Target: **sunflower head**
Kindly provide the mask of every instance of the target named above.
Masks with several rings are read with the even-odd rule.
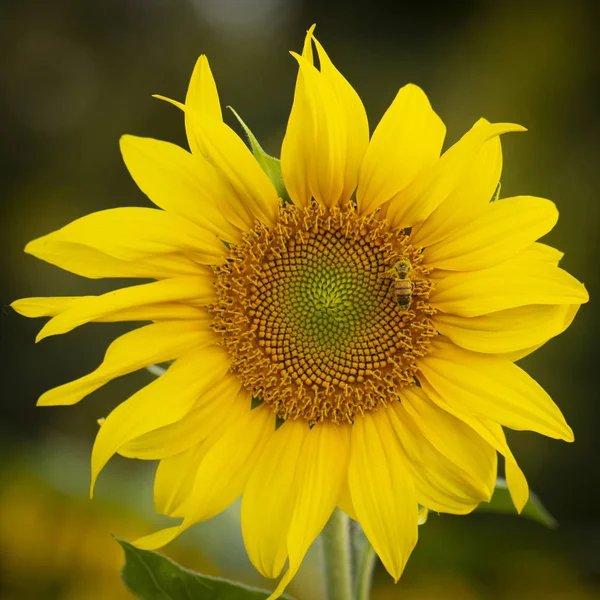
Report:
[[[421,249],[410,246],[405,231],[393,231],[385,220],[374,215],[360,216],[352,203],[329,209],[314,203],[305,208],[281,206],[277,226],[271,229],[258,221],[241,244],[232,246],[225,264],[215,267],[218,302],[209,309],[215,314],[213,329],[220,334],[232,358],[232,368],[254,395],[269,404],[280,419],[303,419],[311,424],[319,421],[352,422],[355,416],[375,410],[386,403],[402,387],[414,385],[418,359],[427,353],[431,340],[437,333],[430,320],[435,311],[427,302],[432,286],[427,268],[422,265]],[[410,305],[406,307],[399,299],[394,280],[388,274],[397,264],[411,264]]]
[[[464,515],[492,496],[499,452],[505,458],[507,483],[518,511],[528,500],[527,482],[507,444],[502,427],[532,431],[571,442],[573,435],[560,411],[543,389],[514,362],[565,330],[588,297],[584,286],[557,265],[563,254],[537,240],[553,228],[559,215],[552,201],[529,196],[497,199],[502,165],[500,135],[524,129],[518,125],[481,121],[442,154],[446,129],[420,88],[411,84],[402,87],[371,136],[361,100],[309,30],[302,53],[294,55],[299,67],[295,94],[279,161],[263,154],[252,135],[253,154],[223,120],[216,86],[205,56],[198,59],[184,104],[170,101],[183,110],[190,151],[155,139],[123,136],[120,150],[133,179],[158,208],[119,208],[88,215],[27,245],[26,252],[84,277],[135,277],[154,280],[98,296],[22,299],[12,305],[26,317],[52,316],[37,339],[64,333],[90,321],[148,321],[112,342],[101,365],[92,373],[43,394],[41,405],[74,404],[111,379],[153,364],[172,361],[166,373],[123,402],[102,423],[92,453],[93,481],[113,454],[158,461],[154,499],[158,511],[182,521],[136,542],[139,547],[156,549],[192,525],[216,515],[241,495],[242,530],[249,556],[263,576],[278,577],[288,559],[289,567],[273,597],[278,596],[297,570],[307,550],[338,505],[360,524],[387,569],[397,580],[417,539],[420,509]]]

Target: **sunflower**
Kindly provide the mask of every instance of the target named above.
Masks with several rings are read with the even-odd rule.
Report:
[[[583,285],[557,266],[563,253],[536,241],[554,227],[559,213],[552,201],[529,196],[496,199],[502,164],[500,134],[524,130],[519,125],[481,121],[441,155],[446,128],[419,87],[411,84],[402,87],[371,136],[362,102],[309,30],[301,55],[292,53],[299,66],[293,104],[281,150],[280,170],[257,159],[223,120],[215,83],[205,55],[199,58],[182,105],[190,152],[167,142],[126,135],[120,140],[124,161],[135,182],[158,208],[117,208],[90,214],[26,245],[27,253],[86,278],[135,277],[156,280],[94,296],[21,299],[12,306],[26,317],[52,316],[36,339],[65,333],[91,321],[151,322],[114,340],[96,371],[41,395],[38,405],[72,405],[115,377],[158,363],[171,362],[165,373],[118,406],[101,424],[92,453],[92,484],[113,454],[158,461],[154,491],[156,511],[183,521],[137,541],[139,548],[159,548],[192,525],[218,514],[241,495],[242,530],[248,554],[261,574],[274,579],[290,564],[273,598],[279,595],[337,506],[359,523],[387,570],[397,581],[416,542],[420,507],[443,513],[465,514],[492,497],[500,452],[514,504],[521,511],[528,498],[528,484],[507,444],[502,427],[573,441],[573,432],[547,393],[514,362],[566,329],[588,296]]]

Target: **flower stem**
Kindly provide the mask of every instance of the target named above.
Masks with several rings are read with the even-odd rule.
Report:
[[[352,596],[351,567],[351,552],[349,534],[349,518],[342,512],[336,508],[321,535],[324,573],[325,596],[326,600],[350,600]]]
[[[369,600],[372,583],[374,569],[376,564],[376,553],[367,541],[356,555],[356,566],[354,590],[354,600]]]

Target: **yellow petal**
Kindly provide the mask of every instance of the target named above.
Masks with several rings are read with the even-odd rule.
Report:
[[[231,360],[225,351],[217,347],[209,347],[196,350],[176,360],[165,373],[115,408],[105,420],[97,435],[92,452],[92,491],[97,476],[109,459],[128,442],[146,433],[180,420],[192,407],[200,395],[220,380],[229,368]]]
[[[293,139],[289,139],[288,131],[299,134],[300,128],[294,124],[289,124],[282,146],[281,160],[283,177],[286,184],[291,180],[290,189],[294,191],[294,172],[295,164],[300,163],[300,171],[306,173],[307,185],[302,187],[310,191],[311,195],[324,206],[333,207],[342,201],[346,181],[345,170],[348,132],[343,110],[331,84],[314,66],[302,57],[292,52],[299,64],[299,71],[296,96],[299,96],[299,106],[293,107],[290,117],[301,121],[303,127],[302,132],[306,139],[302,145],[304,150],[301,155]],[[300,198],[299,205],[307,204]]]
[[[248,392],[239,390],[241,383],[237,377],[228,374],[219,382],[200,396],[195,404],[193,409],[180,420],[172,424],[164,426],[133,439],[119,449],[119,454],[126,457],[147,460],[161,460],[178,454],[187,450],[192,446],[210,437],[218,435],[230,424],[235,421],[246,411],[250,409],[250,397]]]
[[[279,576],[287,557],[286,539],[293,509],[295,476],[302,444],[309,431],[307,423],[302,420],[288,420],[280,426],[267,443],[244,489],[241,508],[242,531],[248,556],[256,568],[264,577],[274,578]]]
[[[279,597],[298,570],[308,549],[327,523],[341,495],[343,488],[347,481],[347,468],[350,446],[350,427],[346,425],[338,425],[321,421],[313,426],[304,441],[297,466],[295,486],[296,500],[287,538],[287,547],[289,555],[289,567],[275,591],[268,599],[273,600]]]
[[[91,297],[71,296],[65,296],[61,297],[34,297],[19,299],[11,303],[11,307],[18,313],[23,316],[30,318],[37,318],[49,316],[54,316],[66,310],[82,298],[89,298]]]
[[[498,356],[510,361],[511,362],[515,362],[527,356],[542,346],[543,342],[526,348],[510,352],[504,353]],[[570,305],[562,308],[565,310],[563,316],[564,320],[560,329],[559,333],[565,330],[570,326],[576,315],[580,307],[579,305]]]
[[[83,324],[100,319],[118,311],[162,302],[193,300],[207,304],[214,301],[213,276],[208,271],[204,276],[174,278],[120,289],[98,296],[85,297],[85,301],[75,303],[49,321],[37,336],[36,342],[49,336],[66,333]]]
[[[178,454],[161,460],[156,471],[154,486],[154,505],[157,513],[172,517],[183,518],[183,508],[188,500],[198,468],[208,448],[205,443],[200,442]]]
[[[356,513],[353,505],[348,482],[347,478],[343,485],[338,502],[338,508],[343,511],[346,515],[355,521],[357,521]]]
[[[120,138],[120,147],[123,159],[132,177],[140,189],[155,204],[166,211],[182,216],[219,237],[230,242],[241,242],[241,230],[245,230],[247,226],[240,227],[239,217],[228,220],[239,208],[239,201],[233,189],[214,167],[200,156],[193,155],[176,145],[156,139],[125,135]]]
[[[458,407],[450,404],[429,385],[427,381],[423,381],[423,386],[427,396],[431,399],[441,408],[463,421],[495,449],[505,457],[505,472],[510,493],[517,511],[521,512],[528,500],[529,490],[526,478],[517,463],[507,443],[501,426],[487,419],[477,418]]]
[[[189,84],[185,100],[185,105],[190,107],[199,112],[218,120],[222,120],[222,113],[216,85],[206,55],[200,55],[194,68]],[[193,125],[186,113],[185,119],[186,134],[191,151],[201,156],[202,154],[200,149],[197,145]]]
[[[139,306],[134,306],[99,316],[92,320],[98,322],[144,321],[171,320],[198,320],[212,318],[205,308],[197,306],[193,306],[176,302],[163,302]],[[93,296],[85,298],[96,298]]]
[[[469,223],[483,213],[490,201],[498,185],[502,168],[502,154],[499,136],[495,136],[484,143],[476,153],[472,156],[469,165],[463,168],[462,176],[457,185],[450,193],[436,208],[421,225],[414,228],[411,238],[415,244],[426,246],[443,239],[456,230]],[[484,130],[487,123],[481,123],[478,128]]]
[[[523,253],[523,255],[527,260],[547,262],[557,266],[562,258],[564,257],[564,253],[552,247],[542,243],[536,242],[527,248]]]
[[[551,338],[563,332],[573,319],[566,316],[574,314],[572,305],[527,305],[475,317],[465,317],[439,312],[432,316],[432,321],[438,331],[457,345],[472,351],[493,354],[511,353],[542,344]]]
[[[528,483],[524,474],[511,453],[505,459],[505,474],[510,494],[514,505],[518,513],[521,513],[529,498],[529,490]],[[501,433],[503,433],[500,428]]]
[[[497,266],[479,271],[452,274],[440,280],[430,296],[431,306],[445,312],[467,317],[474,317],[520,306],[536,304],[552,305],[563,304],[580,304],[588,301],[588,295],[585,287],[567,272],[549,263],[537,262],[520,263],[518,256]]]
[[[433,110],[424,92],[417,85],[409,84],[400,89],[397,95],[379,123],[373,134],[360,169],[357,202],[359,213],[368,214],[403,191],[423,170],[431,167],[439,158],[446,131],[444,124]]]
[[[164,545],[195,523],[208,519],[225,509],[240,495],[265,445],[275,430],[275,420],[267,405],[263,405],[253,410],[249,411],[239,420],[221,435],[218,440],[206,454],[200,464],[193,486],[183,510],[185,517],[181,525],[162,530],[138,540],[134,543],[136,547],[143,549],[155,549]]]
[[[223,122],[198,111],[188,106],[161,96],[156,96],[182,109],[188,117],[198,146],[206,161],[220,173],[234,190],[238,200],[236,208],[246,212],[245,222],[252,227],[256,218],[268,225],[275,225],[279,210],[279,200],[275,189],[270,179],[260,166],[249,149],[233,130]]]
[[[89,246],[81,244],[55,240],[48,236],[44,236],[43,243],[35,247],[28,246],[26,251],[40,259],[65,270],[81,276],[94,279],[105,278],[138,278],[159,279],[190,275],[198,273],[198,263],[181,253],[172,253],[149,256],[134,260],[124,260],[116,258]],[[206,262],[216,264],[222,260],[214,258]]]
[[[281,168],[286,187],[294,204],[306,207],[312,196],[325,206],[332,206],[348,201],[356,187],[359,167],[368,143],[368,122],[362,102],[352,87],[335,67],[320,44],[312,35],[314,27],[307,32],[302,56],[291,53],[300,63],[293,104],[281,150]],[[312,47],[313,39],[317,47],[321,68],[320,72],[313,64]]]
[[[471,352],[446,343],[440,343],[435,350],[420,360],[419,367],[422,374],[430,385],[442,396],[447,404],[464,410],[479,418],[489,419],[516,430],[530,430],[549,437],[572,441],[573,435],[560,410],[545,391],[523,370],[510,362],[491,356]]]
[[[349,484],[356,515],[368,539],[389,573],[397,581],[417,541],[418,533],[418,508],[415,489],[407,460],[383,410],[356,419],[352,427],[351,452],[349,467]]]
[[[176,359],[194,348],[213,344],[217,345],[219,341],[206,322],[167,321],[159,323],[154,323],[127,333],[114,340],[108,348],[102,363],[96,370],[83,377],[45,392],[38,400],[37,406],[73,405],[111,380],[143,368],[149,365]]]
[[[309,166],[308,161],[312,145],[312,136],[307,135],[307,119],[311,109],[307,97],[305,88],[306,84],[301,71],[299,70],[296,83],[293,102],[281,150],[281,164],[282,174],[288,194],[295,205],[305,207],[310,203],[312,195],[309,183]],[[311,65],[313,64],[312,37],[313,25],[309,30],[305,38],[302,55]]]
[[[417,500],[419,504],[437,512],[444,512],[454,514],[466,514],[474,510],[481,501],[489,501],[491,493],[488,482],[490,478],[487,472],[485,480],[475,481],[462,469],[438,450],[423,434],[416,423],[400,403],[395,402],[384,411],[390,422],[391,427],[396,434],[406,456],[416,489]],[[491,474],[495,477],[495,468]]]
[[[545,263],[557,266],[562,258],[564,257],[564,253],[552,247],[540,242],[534,242],[525,248],[520,250],[518,254],[514,257],[509,251],[508,256],[511,256],[505,261],[509,264],[520,264]],[[449,270],[433,267],[432,274],[438,280],[449,275],[455,274],[455,270]],[[439,246],[441,247],[445,244],[442,242]],[[503,202],[503,200],[497,202]]]
[[[440,227],[444,226],[442,216],[450,214],[448,224],[463,224],[465,216],[472,214],[470,209],[481,208],[484,199],[483,192],[492,187],[491,181],[499,176],[501,156],[497,137],[505,132],[525,130],[521,126],[505,123],[491,124],[481,119],[471,130],[441,156],[431,169],[426,170],[407,188],[390,203],[386,216],[394,228],[413,227],[425,221],[436,211],[436,215],[419,235],[413,238],[417,244],[421,244]],[[486,204],[492,198],[494,187],[485,199]],[[460,210],[455,206],[460,201]]]
[[[471,487],[479,489],[483,495],[492,495],[495,485],[497,465],[496,451],[472,429],[461,420],[436,406],[427,396],[421,388],[414,386],[401,389],[401,406],[407,412],[429,442],[444,456],[462,470],[468,478]]]
[[[208,313],[204,309],[173,302],[165,302],[126,309],[98,317],[95,321],[113,322],[118,321],[143,321],[184,319],[197,320],[208,317]],[[29,318],[37,318],[57,315],[78,304],[85,304],[96,296],[65,296],[63,297],[38,297],[26,298],[14,301],[10,306],[18,313]]]
[[[558,220],[558,212],[554,203],[548,200],[527,196],[520,196],[489,203],[482,215],[463,227],[455,230],[443,240],[424,249],[424,262],[429,267],[458,271],[470,271],[491,267],[519,254],[552,229]]]
[[[98,212],[87,215],[70,223],[62,228],[27,244],[25,251],[44,260],[45,246],[46,242],[66,242],[89,247],[119,259],[129,261],[151,258],[157,255],[181,252],[204,264],[212,264],[224,257],[227,251],[223,243],[213,234],[199,227],[190,221],[175,214],[160,210],[140,207],[122,207]]]
[[[346,147],[346,157],[344,169],[344,185],[341,197],[340,203],[347,203],[357,186],[359,169],[369,142],[369,128],[366,112],[359,96],[350,84],[332,63],[321,44],[312,36],[317,49],[322,77],[330,84],[338,101],[339,106],[342,112],[342,116],[345,121],[347,146]]]

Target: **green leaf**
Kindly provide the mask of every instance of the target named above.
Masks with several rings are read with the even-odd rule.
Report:
[[[129,590],[141,600],[263,600],[269,597],[270,592],[246,586],[242,584],[215,577],[203,575],[184,568],[180,566],[170,559],[156,552],[137,549],[129,543],[119,538],[114,538],[122,547],[125,553],[125,563],[122,570],[122,578]],[[281,596],[285,599],[291,600],[290,596]]]
[[[284,184],[281,171],[280,160],[267,154],[263,149],[254,135],[235,110],[229,106],[229,108],[237,119],[247,135],[250,146],[255,157],[260,166],[270,179],[274,186],[280,198],[286,202],[291,203],[290,199]]]
[[[517,513],[509,493],[506,481],[502,478],[497,478],[494,495],[489,503],[481,503],[476,510],[479,512],[490,512],[516,515]],[[555,528],[558,524],[542,503],[535,493],[530,491],[529,500],[520,515],[538,522],[550,528]]]

